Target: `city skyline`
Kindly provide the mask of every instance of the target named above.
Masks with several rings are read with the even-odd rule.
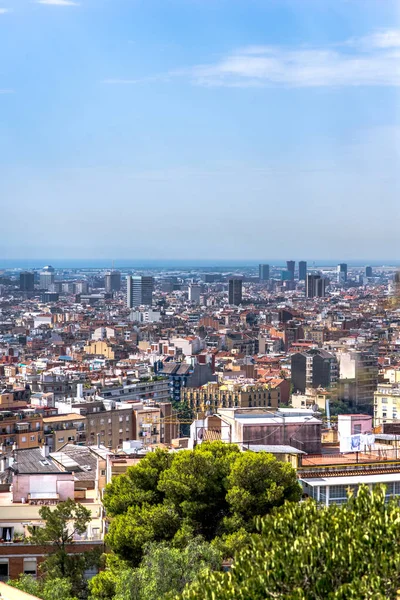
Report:
[[[400,141],[397,55],[400,44],[399,4],[395,1],[293,0],[270,1],[250,0],[203,2],[183,0],[114,1],[106,0],[0,0],[0,54],[7,57],[0,72],[0,195],[5,226],[0,243],[0,256],[7,258],[71,257],[106,258],[111,254],[155,259],[160,256],[198,258],[200,245],[203,259],[229,259],[238,253],[238,238],[242,245],[240,259],[258,260],[285,240],[287,253],[307,257],[320,254],[340,260],[352,255],[370,262],[371,256],[392,257],[400,253],[397,231],[399,183],[398,170]],[[30,235],[15,235],[15,228]]]

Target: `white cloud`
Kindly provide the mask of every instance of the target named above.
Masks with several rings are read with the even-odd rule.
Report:
[[[79,3],[76,2],[71,0],[36,0],[36,3],[44,5],[63,6],[79,6]]]
[[[8,89],[0,89],[0,95],[11,94],[15,93],[14,92],[14,90]]]
[[[10,12],[10,10],[6,8],[0,8],[0,16],[1,14],[5,14],[9,12]]]
[[[348,40],[334,46],[318,47],[301,46],[297,47],[267,46],[251,46],[238,49],[214,63],[197,65],[185,69],[175,70],[161,76],[148,77],[143,79],[110,79],[105,82],[114,84],[123,83],[138,83],[177,77],[188,78],[193,84],[204,86],[249,87],[279,86],[294,87],[371,86],[400,86],[400,30],[380,30],[366,37]]]

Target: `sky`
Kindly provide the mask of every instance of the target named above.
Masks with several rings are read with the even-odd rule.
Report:
[[[400,258],[400,0],[0,0],[0,259],[79,258],[270,260],[276,258],[347,260],[387,260]]]

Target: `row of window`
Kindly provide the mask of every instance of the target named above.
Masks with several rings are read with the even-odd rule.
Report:
[[[37,573],[37,558],[23,558],[23,573],[26,575],[30,575],[36,577]],[[9,558],[0,558],[0,581],[7,581],[9,577]]]

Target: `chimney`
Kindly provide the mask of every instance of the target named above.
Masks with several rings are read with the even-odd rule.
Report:
[[[40,449],[41,453],[44,458],[47,458],[49,455],[49,446],[47,445],[43,445]]]
[[[83,385],[84,384],[80,383],[78,384],[77,385],[77,398],[79,399],[83,399]]]
[[[97,437],[97,446],[99,449],[101,445],[100,442],[100,435],[98,432]]]

